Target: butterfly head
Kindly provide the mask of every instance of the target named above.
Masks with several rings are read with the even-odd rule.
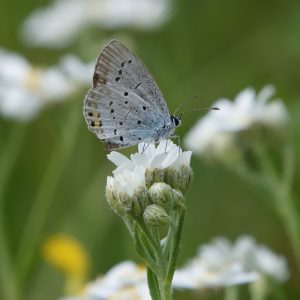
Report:
[[[171,121],[174,126],[177,127],[181,126],[181,117],[171,116],[170,119],[171,117]]]

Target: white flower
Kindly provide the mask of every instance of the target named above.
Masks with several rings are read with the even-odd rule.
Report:
[[[185,137],[184,141],[186,145],[196,153],[209,157],[218,158],[223,158],[227,153],[231,155],[235,153],[234,149],[234,137],[231,133],[225,132],[220,132],[219,128],[212,118],[204,117],[197,122],[195,126],[191,129]]]
[[[151,300],[151,298],[147,284],[146,273],[145,267],[141,267],[130,261],[127,261],[120,263],[108,271],[106,275],[102,277],[87,285],[86,289],[82,296],[65,298],[64,300],[78,299],[76,300],[83,299],[89,300],[96,299],[125,300],[134,299],[147,300]]]
[[[244,263],[247,268],[257,272],[263,276],[274,280],[279,282],[283,282],[287,280],[289,276],[289,273],[286,260],[282,255],[277,255],[267,248],[266,246],[256,245],[254,239],[248,236],[243,236],[237,240],[234,248],[235,255],[240,257],[244,262]]]
[[[256,272],[248,271],[240,260],[237,260],[234,255],[231,244],[225,239],[221,238],[214,240],[212,244],[205,245],[199,248],[197,257],[195,258],[184,267],[176,271],[174,276],[173,285],[174,288],[195,289],[214,288],[232,285],[248,283],[256,280],[258,276]]]
[[[59,65],[69,79],[79,84],[84,85],[91,85],[91,78],[92,78],[95,66],[95,61],[94,61],[87,63],[83,63],[77,56],[69,54],[62,57],[62,58]]]
[[[109,176],[107,179],[107,187],[116,193],[116,194],[120,194],[124,193],[131,197],[142,188],[146,188],[145,181],[145,170],[142,166],[138,166],[131,170],[124,168],[120,168],[115,170],[114,172],[114,176],[113,177]]]
[[[77,90],[80,85],[85,84],[85,80],[78,78],[71,77],[72,66],[68,66],[65,61],[62,66],[53,66],[46,68],[38,68],[28,62],[23,56],[0,49],[0,114],[6,117],[18,120],[28,120],[34,117],[44,106],[50,102],[58,102],[64,100],[72,93]]]
[[[226,99],[220,99],[212,105],[221,109],[218,111],[211,110],[206,116],[199,120],[195,127],[186,135],[185,142],[188,147],[199,154],[205,154],[213,156],[220,156],[224,153],[228,154],[235,150],[234,140],[236,137],[236,133],[250,129],[255,126],[259,125],[268,129],[276,129],[284,127],[288,120],[288,114],[282,101],[278,100],[269,101],[274,93],[274,87],[269,85],[263,88],[257,95],[253,88],[247,88],[237,95],[234,101]]]
[[[274,86],[266,85],[256,96],[255,90],[251,88],[247,88],[238,94],[233,102],[226,99],[222,99],[216,102],[214,105],[220,108],[219,114],[211,114],[218,126],[220,131],[227,131],[232,132],[245,130],[257,124],[268,127],[274,126],[279,127],[283,125],[287,122],[288,116],[287,112],[283,104],[280,100],[274,100],[269,103],[269,102],[275,91]]]
[[[39,46],[44,46],[52,48],[57,48],[64,47],[70,44],[79,32],[92,25],[102,28],[112,28],[128,26],[145,29],[157,27],[167,20],[170,12],[170,0],[57,0],[46,8],[39,9],[29,16],[23,25],[22,30],[22,35],[25,41],[32,45]]]
[[[128,214],[135,216],[140,216],[148,204],[148,190],[154,182],[162,182],[166,183],[171,187],[185,193],[188,189],[192,176],[192,169],[189,167],[191,155],[191,151],[183,151],[170,140],[166,140],[160,142],[156,148],[154,144],[145,144],[143,143],[138,145],[139,152],[131,155],[130,159],[118,152],[114,151],[107,155],[108,159],[112,161],[117,167],[113,172],[113,177],[107,177],[106,194],[107,200],[113,210],[119,215]]]
[[[288,276],[287,264],[285,258],[281,256],[277,256],[264,246],[257,246],[252,238],[247,236],[243,236],[237,240],[235,244],[230,243],[227,239],[223,238],[214,239],[212,243],[199,248],[198,255],[189,263],[184,267],[175,272],[173,284],[174,288],[196,289],[221,287],[238,284],[253,282],[262,278],[269,278],[281,282],[287,280]]]
[[[134,170],[137,166],[141,166],[148,170],[161,169],[165,169],[169,167],[176,168],[183,166],[189,167],[192,151],[182,151],[181,148],[176,145],[170,140],[162,140],[156,148],[154,144],[148,144],[140,143],[138,146],[138,153],[132,154],[130,159],[123,155],[118,152],[114,151],[107,155],[108,159],[112,161],[118,168],[126,168],[132,170]]]

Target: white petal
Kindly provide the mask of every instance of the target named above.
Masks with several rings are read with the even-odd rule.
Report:
[[[121,166],[131,161],[124,155],[116,151],[113,151],[108,154],[107,153],[107,158],[111,161],[117,166]]]

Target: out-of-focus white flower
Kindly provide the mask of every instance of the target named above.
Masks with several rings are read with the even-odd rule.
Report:
[[[218,100],[213,106],[220,108],[220,111],[211,110],[206,116],[199,120],[195,127],[186,135],[185,142],[188,147],[197,153],[206,155],[217,156],[230,153],[235,149],[234,141],[237,132],[248,130],[255,126],[260,126],[271,130],[282,128],[288,122],[288,113],[282,101],[278,100],[269,101],[273,95],[275,90],[273,86],[266,86],[256,95],[255,90],[251,88],[247,88],[237,95],[234,101],[223,99]]]
[[[187,146],[198,154],[200,154],[208,157],[219,158],[223,159],[227,154],[231,156],[237,152],[234,148],[234,134],[226,132],[221,132],[214,120],[207,117],[202,118],[196,124],[189,132],[186,136],[184,141]]]
[[[140,143],[138,146],[138,153],[132,154],[130,159],[123,155],[118,152],[114,151],[107,155],[108,159],[112,161],[118,168],[127,168],[132,170],[138,166],[142,166],[146,169],[150,170],[159,169],[165,169],[169,167],[179,168],[179,167],[184,166],[189,167],[192,151],[182,151],[181,148],[176,145],[170,140],[162,140],[156,148],[154,144],[148,144]]]
[[[114,267],[104,276],[87,285],[83,295],[76,297],[72,297],[64,298],[64,300],[74,300],[87,299],[85,300],[104,299],[117,300],[121,299],[125,300],[130,299],[151,300],[151,298],[147,284],[146,273],[146,268],[139,266],[134,263],[130,261],[126,261],[119,264]]]
[[[37,10],[27,18],[22,28],[22,35],[25,41],[32,45],[39,46],[44,46],[52,48],[58,48],[68,46],[78,33],[88,26],[94,25],[102,28],[131,27],[136,27],[140,29],[145,29],[157,27],[168,19],[170,11],[170,0],[56,0],[54,3],[45,8]]]
[[[210,244],[200,247],[196,258],[195,258],[183,268],[176,271],[173,283],[174,288],[198,289],[207,288],[223,287],[227,286],[252,282],[264,277],[281,282],[285,281],[288,277],[288,271],[286,261],[283,256],[277,256],[265,247],[256,245],[254,240],[251,237],[245,236],[237,240],[235,244],[230,243],[226,238],[217,238]]]
[[[59,65],[46,68],[38,68],[29,63],[23,56],[0,49],[0,114],[6,117],[18,120],[28,120],[34,117],[44,106],[50,102],[58,102],[64,100],[72,93],[77,90],[79,85],[86,85],[86,79],[80,78],[76,78],[72,73],[79,71],[79,67],[75,68],[69,63],[65,61],[62,66]],[[85,77],[88,72],[86,71],[84,75]]]
[[[92,78],[95,66],[95,61],[87,63],[83,63],[77,56],[69,54],[62,57],[60,64],[61,69],[63,70],[68,78],[73,81],[83,85],[91,85],[91,78]]]
[[[235,259],[230,242],[222,238],[213,240],[215,241],[211,244],[205,245],[199,248],[198,255],[184,267],[176,271],[174,276],[173,285],[174,288],[182,289],[199,289],[223,287],[231,285],[242,284],[254,281],[257,279],[257,273],[246,270],[246,269],[242,261]]]
[[[271,250],[264,246],[257,245],[252,237],[248,236],[242,236],[235,242],[234,248],[235,256],[240,257],[243,261],[247,269],[250,269],[257,272],[263,276],[279,282],[283,282],[287,280],[289,276],[289,273],[286,260],[283,256],[275,254]]]

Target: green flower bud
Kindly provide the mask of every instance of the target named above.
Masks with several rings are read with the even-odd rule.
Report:
[[[151,204],[153,205],[149,205],[145,210],[143,216],[146,223],[151,226],[163,226],[168,224],[169,222],[169,217],[165,210],[163,208],[156,204]]]
[[[106,198],[108,203],[114,212],[118,215],[122,217],[126,216],[126,209],[127,211],[129,206],[130,208],[132,205],[131,201],[129,197],[126,198],[126,193],[122,198],[121,195],[117,195],[110,187],[108,184],[106,187]],[[124,201],[119,201],[122,199]]]
[[[172,190],[173,194],[174,208],[177,209],[185,209],[185,199],[181,191],[174,189]]]
[[[153,203],[158,205],[164,208],[166,211],[170,211],[173,207],[173,202],[172,198],[173,194],[172,188],[167,184],[163,182],[159,182],[161,183],[155,183],[150,187],[149,191],[149,195],[152,202]]]
[[[153,175],[153,183],[156,182],[163,182],[164,180],[164,171],[165,170],[161,169],[156,168],[155,170],[154,168]]]
[[[193,176],[193,173],[191,168],[184,165],[177,169],[171,168],[167,168],[165,172],[165,179],[164,181],[168,184],[174,189],[180,190],[184,195],[187,192]]]
[[[106,195],[107,201],[115,213],[122,217],[129,215],[135,217],[141,216],[143,212],[149,203],[148,196],[148,192],[145,187],[141,187],[136,190],[132,196],[127,193],[118,191],[115,186],[115,182],[112,177],[108,177],[106,189]]]
[[[153,180],[153,172],[152,170],[146,169],[145,174],[145,179],[146,187],[149,188],[150,188],[151,184],[152,186]]]

